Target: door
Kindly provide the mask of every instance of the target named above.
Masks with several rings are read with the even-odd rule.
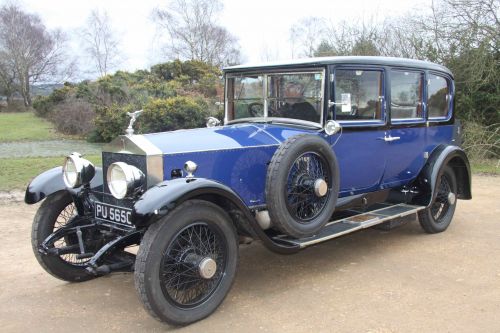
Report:
[[[332,146],[337,156],[340,170],[340,197],[365,192],[378,190],[384,173],[385,166],[386,144],[378,138],[384,135],[385,128],[384,83],[384,70],[380,68],[357,66],[336,66],[333,70],[331,77],[330,102],[329,119],[334,119],[342,125],[342,131],[330,137]]]
[[[426,147],[426,132],[427,130],[425,116],[426,109],[425,98],[425,75],[423,71],[397,69],[393,69],[388,72],[390,89],[389,98],[390,128],[382,138],[387,146],[386,168],[382,182],[383,187],[394,187],[407,183],[416,177],[423,166],[425,162],[424,152]]]

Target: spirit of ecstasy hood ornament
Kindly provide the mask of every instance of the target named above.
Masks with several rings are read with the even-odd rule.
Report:
[[[128,127],[126,130],[126,134],[130,136],[134,134],[133,124],[134,124],[137,118],[143,111],[144,110],[137,110],[139,111],[131,112],[127,112],[127,114],[130,118],[131,117]]]

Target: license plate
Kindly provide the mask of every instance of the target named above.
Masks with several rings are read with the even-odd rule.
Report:
[[[98,202],[95,202],[95,218],[100,220],[127,225],[132,225],[130,219],[131,213],[131,209],[120,207],[115,206]]]

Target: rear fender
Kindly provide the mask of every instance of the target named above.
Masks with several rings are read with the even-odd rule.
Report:
[[[437,190],[438,182],[443,172],[444,167],[448,165],[452,168],[455,174],[457,182],[457,198],[467,200],[472,198],[471,191],[471,176],[469,160],[462,148],[452,145],[441,145],[433,151],[417,180],[419,187],[423,189],[424,193],[415,199],[416,203],[427,206],[431,204],[437,194]]]

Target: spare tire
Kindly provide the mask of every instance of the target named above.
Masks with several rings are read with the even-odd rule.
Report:
[[[326,140],[317,135],[302,134],[289,138],[281,144],[274,154],[269,165],[266,182],[266,198],[269,215],[274,226],[282,232],[296,238],[301,238],[311,236],[318,232],[330,219],[334,211],[339,191],[339,176],[337,159],[331,147]]]

